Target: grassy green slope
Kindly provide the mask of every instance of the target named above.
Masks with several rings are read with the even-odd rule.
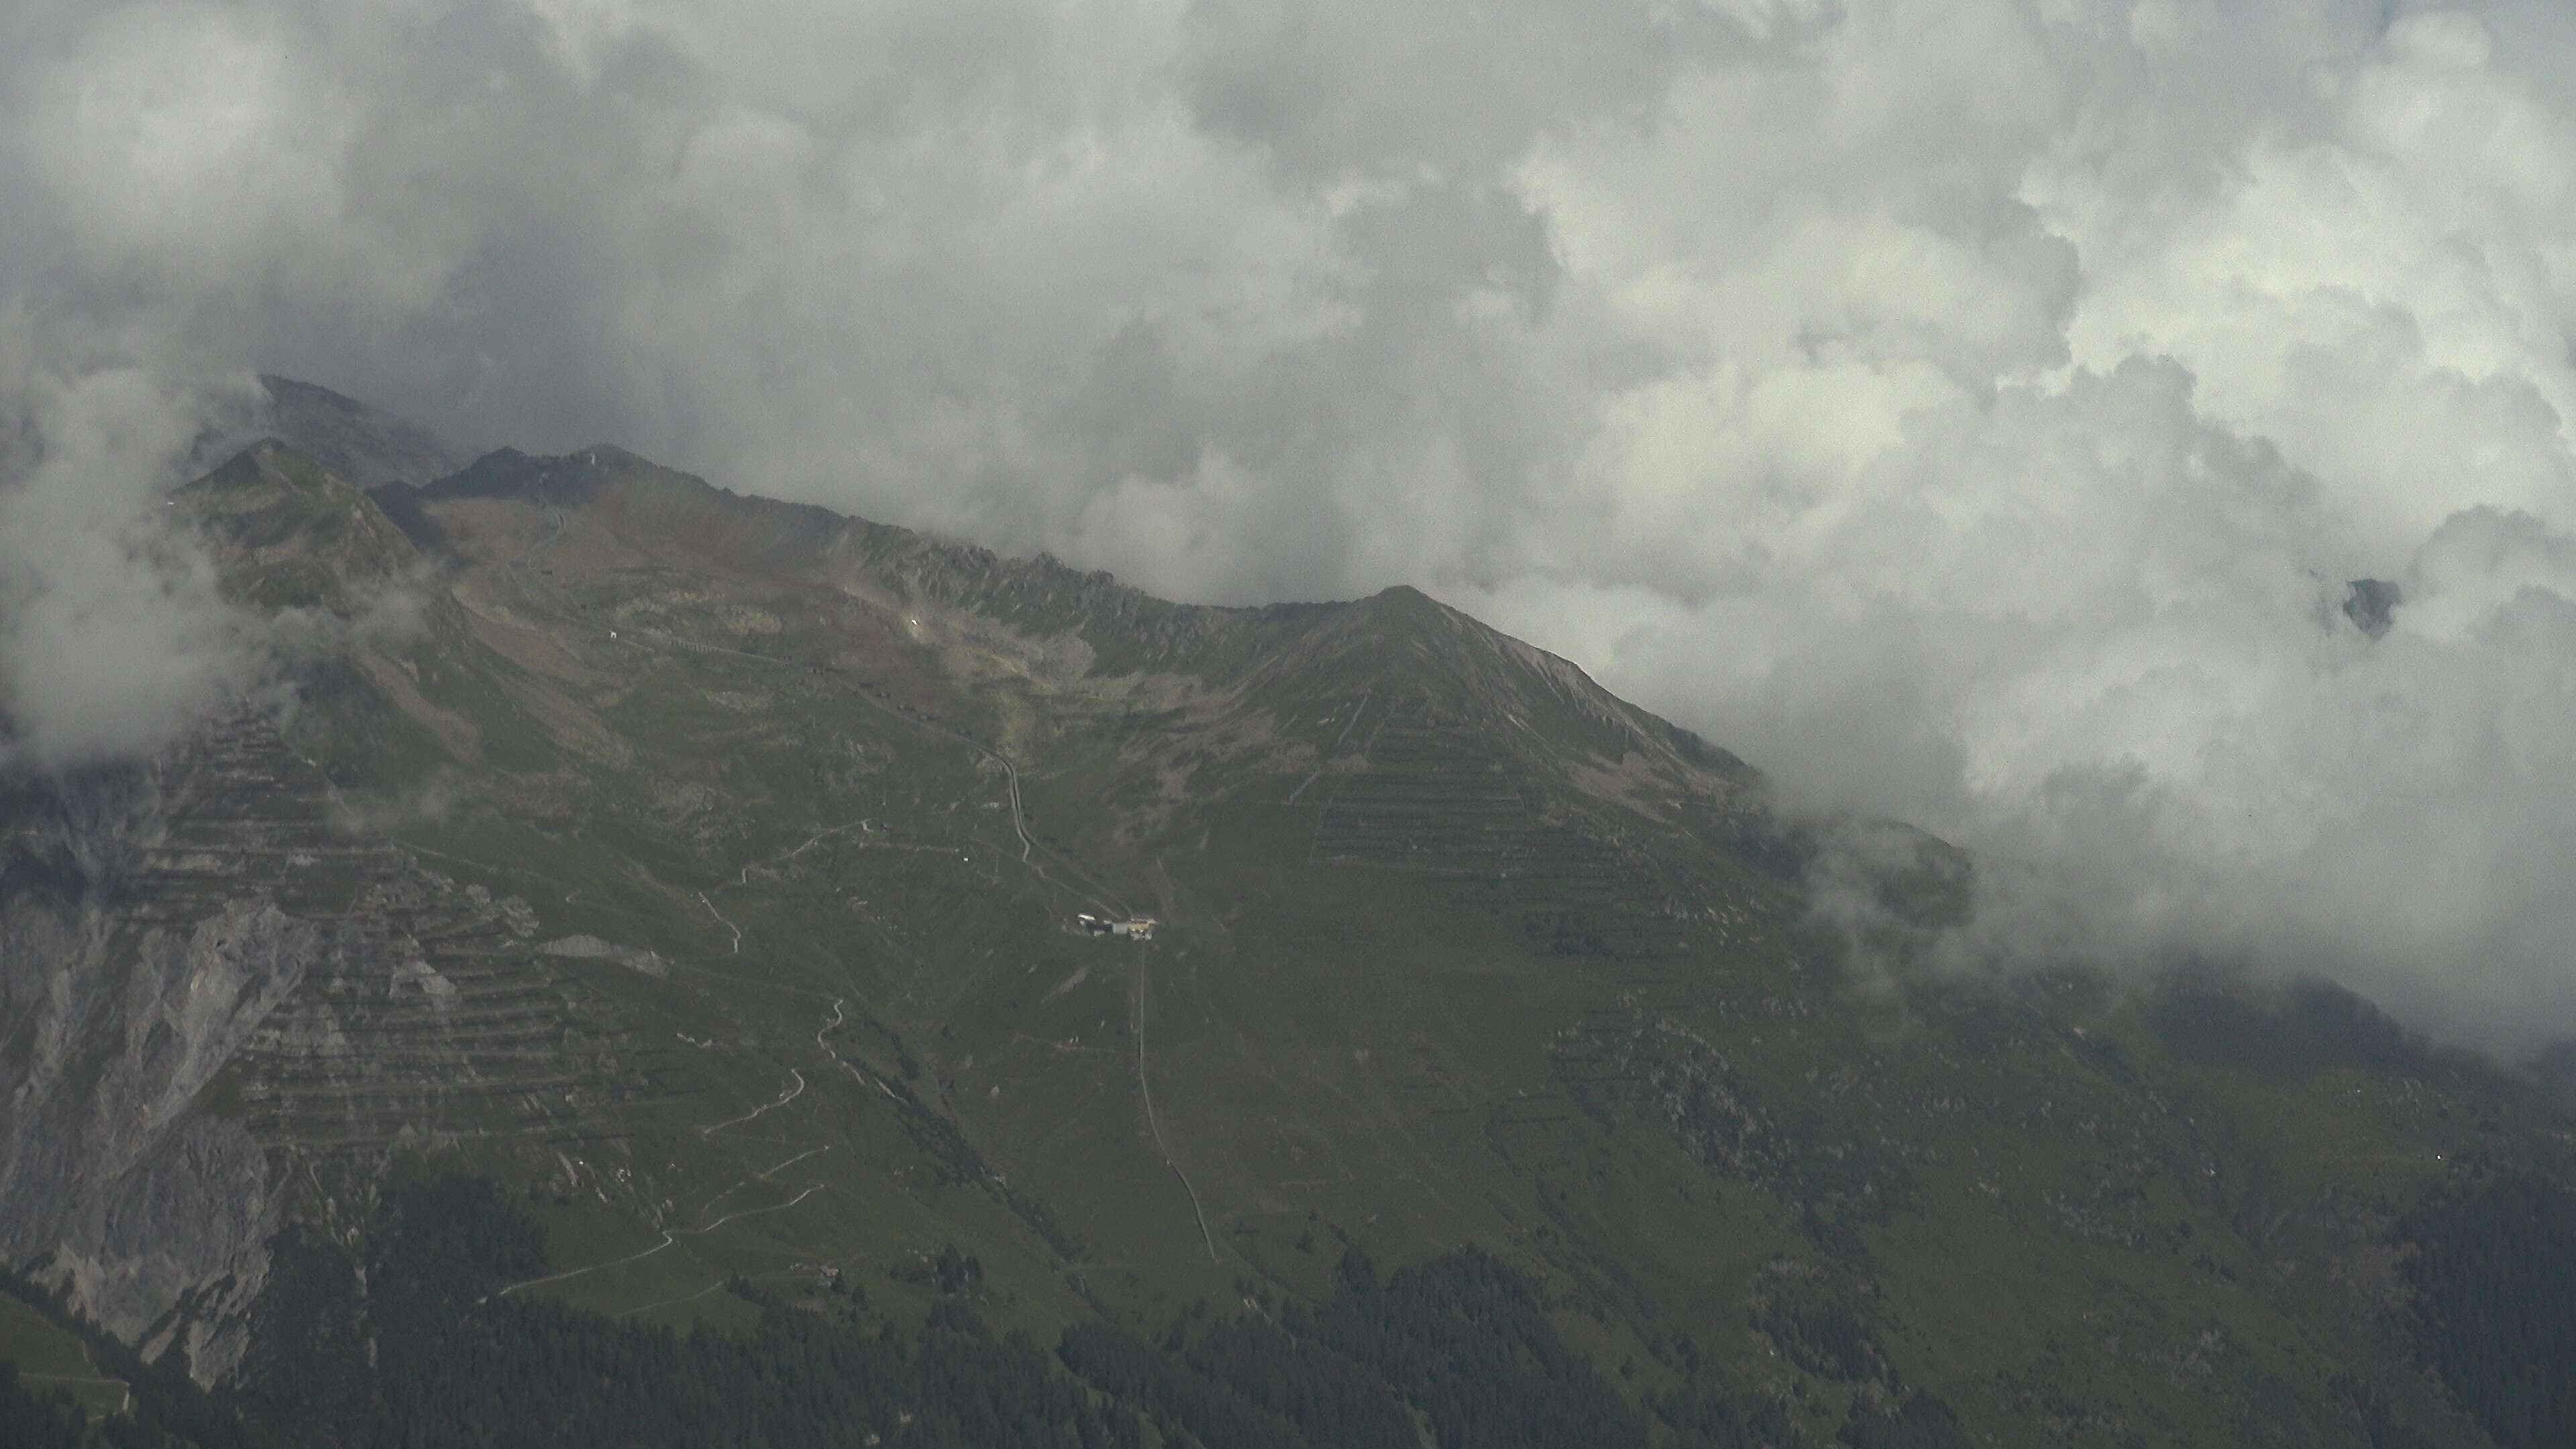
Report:
[[[727,1276],[792,1287],[838,1266],[888,1315],[919,1315],[935,1295],[927,1258],[952,1241],[985,1265],[989,1317],[1046,1331],[1093,1313],[1154,1329],[1201,1301],[1322,1296],[1346,1242],[1398,1264],[1473,1240],[1540,1276],[1561,1327],[1641,1401],[1716,1380],[1784,1399],[1820,1441],[1864,1407],[1928,1388],[1992,1443],[2350,1443],[2391,1412],[2443,1443],[2476,1440],[2404,1361],[2388,1225],[2467,1155],[2560,1163],[2564,1123],[2523,1085],[2394,1036],[2364,1010],[2222,984],[2120,992],[2085,978],[1862,981],[1807,919],[1793,834],[1772,823],[1743,764],[1596,689],[1576,671],[1405,590],[1349,606],[1189,611],[1043,561],[1025,564],[719,491],[603,449],[561,460],[501,455],[397,504],[409,536],[391,563],[335,553],[318,515],[284,554],[424,579],[419,623],[308,672],[302,739],[364,815],[443,869],[529,901],[549,938],[583,934],[654,953],[656,973],[597,959],[567,963],[653,1083],[612,1138],[572,1154],[481,1142],[447,1155],[518,1185],[547,1223],[557,1278],[518,1290],[673,1323],[738,1311]],[[1149,943],[1075,934],[1076,911],[1157,915]],[[1939,909],[1958,865],[1930,844],[1917,885]],[[347,537],[382,538],[371,503],[330,495]]]
[[[15,1364],[20,1381],[33,1392],[63,1392],[92,1415],[101,1417],[118,1412],[129,1401],[126,1386],[94,1362],[81,1338],[53,1321],[37,1308],[14,1297],[0,1294],[0,1361]]]

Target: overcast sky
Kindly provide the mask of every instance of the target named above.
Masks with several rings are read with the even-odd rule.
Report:
[[[2091,947],[2209,949],[2332,973],[2443,1029],[2511,1042],[2576,1028],[2576,460],[2567,419],[2576,400],[2576,7],[2222,0],[1163,0],[1041,5],[995,0],[10,1],[0,15],[0,659],[0,686],[39,753],[134,747],[208,689],[238,645],[190,572],[146,543],[158,467],[196,400],[264,367],[336,386],[473,442],[551,449],[610,439],[726,483],[1102,567],[1162,593],[1216,602],[1347,595],[1409,580],[1557,651],[1765,767],[1798,799],[1903,816],[2020,867]],[[2399,581],[2394,628],[2373,642],[2337,612],[2347,579]]]

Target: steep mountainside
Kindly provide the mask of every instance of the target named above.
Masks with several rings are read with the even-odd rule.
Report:
[[[455,472],[471,459],[425,428],[381,412],[329,389],[266,373],[257,379],[257,389],[239,406],[212,419],[193,450],[202,468],[215,466],[261,438],[291,438],[297,452],[342,479],[365,489],[400,481],[423,483]]]
[[[1024,1394],[1019,1443],[2539,1444],[2564,1421],[2472,1368],[2555,1342],[2478,1313],[2481,1253],[2570,1179],[2568,1121],[2530,1085],[2410,1038],[2350,996],[2194,975],[2128,988],[2077,974],[1940,980],[1904,963],[1906,935],[1959,908],[1967,865],[1941,844],[1890,830],[1877,883],[1895,923],[1866,953],[1814,908],[1811,831],[1776,819],[1744,762],[1609,695],[1574,668],[1404,588],[1356,602],[1222,610],[1167,604],[1084,572],[724,491],[606,447],[358,489],[304,451],[266,442],[179,494],[240,600],[290,621],[280,678],[164,761],[10,786],[0,878],[0,1251],[60,1316],[185,1360],[223,1414],[371,1443],[404,1402],[502,1443],[537,1432],[481,1356],[585,1365],[579,1384],[654,1379],[631,1433],[746,1434],[691,1415],[731,1394],[765,1426],[817,1415],[903,1442],[1003,1442],[952,1407]],[[363,1340],[357,1398],[322,1400],[279,1364]],[[789,1394],[757,1362],[841,1363]],[[733,1337],[674,1342],[648,1329],[696,1323]],[[2532,1292],[2576,1288],[2553,1258]]]

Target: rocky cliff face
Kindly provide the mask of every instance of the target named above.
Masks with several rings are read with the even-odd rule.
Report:
[[[31,1268],[100,1325],[156,1354],[179,1347],[201,1379],[221,1377],[238,1357],[244,1312],[266,1281],[267,1244],[287,1219],[293,1187],[305,1212],[330,1212],[330,1195],[366,1190],[393,1147],[429,1135],[505,1131],[541,1141],[575,1131],[596,1103],[604,1048],[575,1030],[564,993],[526,943],[534,925],[525,908],[443,880],[389,847],[335,827],[324,782],[263,719],[224,723],[152,764],[14,784],[0,806],[0,1086],[0,1259]]]
[[[181,783],[165,768],[147,766],[22,786],[13,793],[6,890],[0,892],[0,1016],[8,1020],[6,1096],[0,1110],[0,1256],[34,1266],[82,1311],[124,1338],[183,1341],[201,1372],[219,1372],[237,1350],[219,1327],[264,1281],[264,1242],[277,1228],[279,1170],[240,1124],[191,1109],[263,1020],[298,987],[326,945],[318,929],[283,912],[269,893],[252,890],[197,910],[149,862],[169,842]],[[176,1321],[182,1298],[213,1288],[191,1324]]]

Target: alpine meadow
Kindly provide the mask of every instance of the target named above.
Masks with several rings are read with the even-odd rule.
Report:
[[[0,1449],[824,1449],[2558,1449],[2576,1431],[2576,11],[2526,0],[1648,0],[705,2],[698,0],[23,0],[0,8]]]

